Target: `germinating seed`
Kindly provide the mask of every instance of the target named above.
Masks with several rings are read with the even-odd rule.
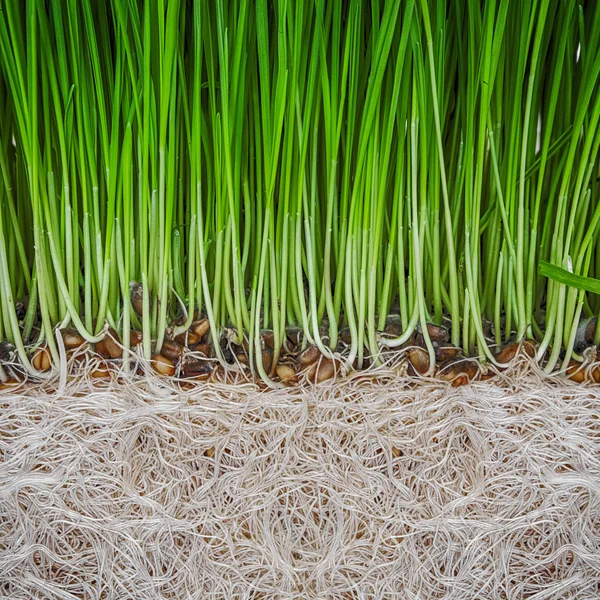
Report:
[[[193,332],[201,339],[209,332],[210,326],[208,319],[204,319],[196,323],[192,328]]]
[[[180,344],[175,341],[165,340],[162,345],[161,352],[162,355],[170,360],[174,363],[176,363],[182,355],[184,351],[184,347]]]
[[[36,350],[32,360],[32,364],[35,369],[39,371],[48,371],[51,366],[51,358],[50,353],[47,347],[43,346]]]
[[[295,370],[291,366],[287,365],[278,365],[276,368],[277,375],[282,382],[287,384],[291,384],[297,382],[297,375]]]
[[[168,376],[173,376],[175,373],[175,366],[173,362],[168,358],[160,354],[158,354],[153,356],[152,360],[152,364],[154,369],[158,374]]]
[[[107,334],[103,341],[104,341],[104,348],[109,358],[113,359],[122,358],[122,349],[119,338],[116,332],[111,328],[107,332]]]
[[[85,342],[84,338],[80,335],[77,331],[69,329],[64,329],[60,331],[62,336],[64,344],[66,349],[75,349],[81,347]]]

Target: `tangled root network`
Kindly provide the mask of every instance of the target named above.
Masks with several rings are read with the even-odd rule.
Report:
[[[252,385],[206,384],[190,389],[154,377],[94,387],[86,378],[0,391],[0,596],[9,598],[112,599],[326,599],[583,599],[600,598],[600,389],[512,369],[496,379],[456,388],[434,381],[411,382],[388,371],[340,379],[335,384],[263,391]]]

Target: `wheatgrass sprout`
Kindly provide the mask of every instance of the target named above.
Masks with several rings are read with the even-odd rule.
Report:
[[[304,370],[313,381],[388,361],[392,353],[413,348],[412,370],[424,374],[442,373],[442,362],[475,357],[480,373],[489,365],[500,367],[515,353],[501,349],[525,343],[547,374],[594,362],[589,346],[600,343],[600,171],[600,4],[596,2],[399,0],[287,2],[283,0],[163,0],[133,1],[3,0],[0,15],[0,335],[5,355],[0,378],[42,374],[30,358],[43,351],[45,369],[58,369],[65,360],[57,337],[73,332],[109,361],[169,360],[178,376],[209,374],[220,365],[229,373],[249,373],[276,387]]]
[[[598,412],[600,386],[600,1],[582,0],[0,0],[0,596],[11,598],[378,599],[597,598],[600,587],[600,442]]]

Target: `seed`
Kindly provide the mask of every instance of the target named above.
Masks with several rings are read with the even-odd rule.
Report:
[[[142,284],[135,282],[130,282],[130,300],[133,307],[136,313],[141,317],[143,313],[143,288]]]
[[[176,363],[182,355],[184,350],[183,346],[175,341],[169,340],[164,340],[161,350],[161,354],[173,362]]]
[[[331,359],[327,358],[323,358],[320,363],[316,363],[311,366],[308,373],[308,377],[311,382],[319,384],[332,378],[336,375],[337,369],[336,363]]]
[[[459,354],[459,349],[454,346],[450,345],[440,345],[434,344],[435,355],[438,362],[443,362],[452,358],[454,358]]]
[[[263,331],[261,335],[265,345],[268,349],[273,350],[274,348],[274,335],[272,331],[268,330],[267,331]]]
[[[471,379],[468,375],[464,374],[461,374],[453,379],[451,382],[452,387],[458,387],[466,385],[470,383]]]
[[[109,358],[108,349],[107,351],[106,344],[106,338],[104,338],[96,343],[95,346],[95,353],[104,358]]]
[[[269,372],[272,366],[273,361],[273,357],[272,352],[268,350],[264,350],[262,353],[262,359],[263,367],[266,372]]]
[[[210,325],[208,319],[202,319],[202,320],[192,325],[192,330],[200,339],[210,330]]]
[[[593,381],[597,383],[600,383],[600,365],[596,365],[596,366],[592,368],[590,374]]]
[[[215,452],[215,448],[214,446],[209,448],[204,452],[204,455],[210,458],[211,458],[214,456]]]
[[[438,373],[438,377],[445,381],[451,382],[453,387],[456,387],[467,384],[475,378],[477,374],[477,366],[474,361],[462,359],[451,359],[441,364]]]
[[[427,330],[431,340],[439,342],[447,342],[449,339],[449,335],[448,331],[445,327],[432,323],[427,323]]]
[[[412,348],[408,350],[408,358],[411,365],[417,373],[423,375],[428,372],[430,365],[429,359],[429,355],[427,351],[421,348]]]
[[[9,389],[19,384],[18,380],[13,378],[9,378],[8,380],[4,382],[0,381],[0,390],[7,389]]]
[[[297,375],[294,369],[290,366],[281,364],[276,367],[276,371],[277,375],[283,383],[290,385],[297,382]]]
[[[122,349],[119,343],[120,341],[117,333],[110,327],[104,339],[104,345],[109,358],[114,359],[121,358],[122,354]]]
[[[196,345],[200,343],[201,337],[196,334],[196,333],[192,331],[188,331],[180,334],[174,338],[177,343],[186,346],[192,346]]]
[[[107,362],[101,361],[98,366],[90,375],[93,379],[110,379],[110,372]]]
[[[188,355],[186,355],[182,362],[182,374],[184,377],[200,379],[207,379],[212,371],[212,366],[208,361]]]
[[[485,381],[490,379],[496,376],[496,373],[490,369],[489,369],[484,373],[480,373],[479,378],[481,381]]]
[[[190,346],[194,346],[197,344],[199,344],[202,339],[202,336],[200,336],[192,331],[189,331],[188,334],[187,345]]]
[[[536,345],[534,341],[530,339],[525,339],[519,344],[516,342],[511,342],[505,345],[495,356],[496,360],[502,365],[506,365],[511,362],[520,351],[531,358],[534,358],[536,353]]]
[[[209,357],[211,356],[211,345],[207,343],[200,343],[202,344],[198,344],[191,349],[195,352],[201,352],[204,356]]]
[[[142,342],[142,332],[141,332],[134,330],[130,330],[130,347],[134,347],[138,345]]]
[[[39,371],[48,371],[51,366],[51,356],[49,351],[46,346],[40,346],[36,351],[34,355],[32,360],[32,364],[35,369]]]
[[[572,359],[571,359],[568,366],[567,370],[567,374],[569,378],[578,383],[582,383],[585,379],[585,371],[582,367],[582,364]]]
[[[239,347],[238,348],[238,349],[235,353],[237,359],[240,363],[244,364],[248,364],[248,356],[246,352],[243,348]]]
[[[65,348],[69,350],[78,348],[82,346],[85,342],[84,338],[75,330],[71,329],[64,329],[60,331],[62,336]]]
[[[321,355],[319,349],[315,346],[310,346],[300,355],[299,359],[299,363],[302,368],[314,364],[318,360]]]
[[[518,351],[518,343],[512,342],[503,347],[495,356],[496,360],[502,365],[506,365],[512,361],[516,355]]]
[[[401,450],[395,447],[391,447],[393,448],[391,449],[393,457],[397,458],[398,457],[402,456],[402,454],[403,454]]]
[[[154,369],[158,374],[168,376],[173,376],[175,373],[175,367],[172,361],[166,357],[160,354],[157,354],[152,357],[152,365]]]
[[[521,347],[525,354],[531,358],[535,358],[536,354],[536,344],[534,340],[526,339],[522,341]]]

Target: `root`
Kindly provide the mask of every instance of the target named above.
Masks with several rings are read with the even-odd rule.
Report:
[[[89,377],[50,378],[38,385],[16,384],[0,391],[0,596],[14,598],[234,598],[461,598],[593,598],[600,586],[600,453],[599,387],[544,376],[523,358],[492,380],[459,387],[432,379],[417,380],[399,376],[397,364],[356,372],[333,383],[269,390],[256,383],[225,380],[190,386],[175,378],[160,377],[148,370],[134,378],[114,369],[107,380]],[[80,368],[91,375],[99,365],[99,359],[86,357]]]

